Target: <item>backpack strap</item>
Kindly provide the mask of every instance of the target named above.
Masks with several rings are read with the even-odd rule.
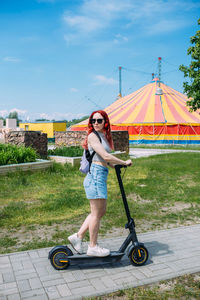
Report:
[[[90,174],[90,169],[92,162],[94,156],[96,152],[94,150],[90,156],[90,152],[89,154],[88,152],[88,157],[87,160],[88,158],[89,164],[89,172]],[[93,130],[95,131],[93,131],[98,138],[100,142],[101,144],[102,142],[101,138],[97,131]],[[87,153],[86,152],[86,156],[87,158]],[[87,151],[89,152],[89,150]]]

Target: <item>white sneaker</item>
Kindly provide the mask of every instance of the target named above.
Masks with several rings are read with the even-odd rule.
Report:
[[[82,239],[77,236],[77,233],[74,234],[68,237],[68,239],[70,243],[75,250],[76,251],[80,254],[84,253],[83,252],[82,245]]]
[[[87,255],[89,256],[104,257],[110,255],[110,250],[105,248],[101,248],[100,246],[96,245],[95,247],[91,247],[88,245]]]

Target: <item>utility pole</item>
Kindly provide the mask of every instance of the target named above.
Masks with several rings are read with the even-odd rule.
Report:
[[[123,67],[119,66],[119,93],[118,98],[121,98],[122,97],[121,88],[121,72],[122,68]]]

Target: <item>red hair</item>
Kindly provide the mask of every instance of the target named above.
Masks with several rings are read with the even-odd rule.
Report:
[[[94,131],[93,125],[91,123],[91,119],[92,119],[94,114],[98,113],[101,114],[105,121],[103,131],[104,129],[105,136],[112,150],[113,148],[114,150],[113,142],[111,134],[111,129],[110,122],[108,116],[106,112],[102,110],[97,110],[99,111],[94,111],[90,116],[89,118],[87,131],[87,135],[85,139],[83,144],[83,148],[88,149],[88,135]]]

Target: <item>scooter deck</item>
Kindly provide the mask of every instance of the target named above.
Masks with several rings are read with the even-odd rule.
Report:
[[[111,251],[110,255],[105,257],[101,257],[89,256],[85,254],[76,254],[72,256],[68,256],[69,262],[70,260],[70,265],[74,265],[83,263],[86,264],[91,264],[108,263],[113,263],[119,261],[120,261],[124,254],[116,251]]]

